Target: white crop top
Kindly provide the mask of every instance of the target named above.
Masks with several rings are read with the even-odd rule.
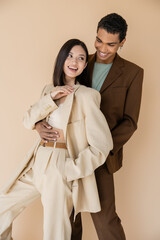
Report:
[[[50,125],[53,127],[61,129],[62,127],[62,120],[63,120],[61,115],[63,110],[62,106],[64,105],[62,104],[60,104],[58,108],[52,112],[48,119],[49,126]]]

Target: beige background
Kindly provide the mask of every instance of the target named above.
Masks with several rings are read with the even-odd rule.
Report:
[[[145,70],[145,75],[143,89],[143,96],[138,130],[126,145],[124,156],[124,166],[115,176],[116,198],[117,211],[121,218],[127,236],[127,240],[160,240],[160,223],[159,219],[160,209],[160,163],[159,154],[160,130],[159,91],[160,87],[159,74],[159,61],[160,49],[159,45],[160,33],[159,29],[160,17],[160,0],[136,0],[132,1],[126,0],[117,1],[107,0],[61,0],[57,1],[53,0],[0,0],[0,102],[1,110],[0,133],[0,149],[1,153],[0,164],[0,186],[6,181],[17,166],[28,150],[32,145],[36,138],[36,133],[25,129],[22,125],[22,118],[24,113],[29,106],[37,100],[44,85],[50,82],[52,77],[53,65],[57,52],[63,43],[70,38],[75,37],[85,41],[89,49],[90,53],[94,52],[94,43],[97,23],[100,18],[109,13],[116,12],[122,15],[127,20],[129,27],[126,44],[120,53],[121,56],[142,66]],[[17,240],[42,240],[42,210],[40,201],[37,201],[24,211],[16,220],[14,224],[13,236]],[[84,223],[84,235],[83,240],[98,240],[89,215],[84,213],[83,217]]]

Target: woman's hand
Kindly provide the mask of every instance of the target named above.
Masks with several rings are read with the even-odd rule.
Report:
[[[73,92],[74,88],[70,86],[66,85],[64,86],[57,86],[53,92],[51,92],[51,96],[53,100],[56,100],[66,96]]]

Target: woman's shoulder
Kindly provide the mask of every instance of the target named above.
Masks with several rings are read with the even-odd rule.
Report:
[[[90,96],[99,95],[101,94],[96,90],[92,88],[84,86],[85,85],[80,85],[79,89],[77,90],[80,90],[76,93],[81,94],[85,95],[84,94],[86,95],[92,95]]]
[[[42,91],[42,95],[45,95],[49,93],[53,90],[54,87],[52,83],[50,84],[45,85]]]
[[[86,102],[88,103],[91,102],[89,103],[94,102],[99,103],[101,101],[101,97],[100,93],[96,90],[92,88],[84,86],[85,85],[80,85],[80,86],[76,92],[75,93],[76,98],[80,101],[78,102],[82,101],[80,102]]]

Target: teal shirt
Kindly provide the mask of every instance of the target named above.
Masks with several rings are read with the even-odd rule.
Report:
[[[92,88],[96,89],[96,90],[100,91],[101,88],[103,83],[107,76],[112,65],[112,63],[108,64],[96,63],[95,61],[93,72],[92,84]]]

